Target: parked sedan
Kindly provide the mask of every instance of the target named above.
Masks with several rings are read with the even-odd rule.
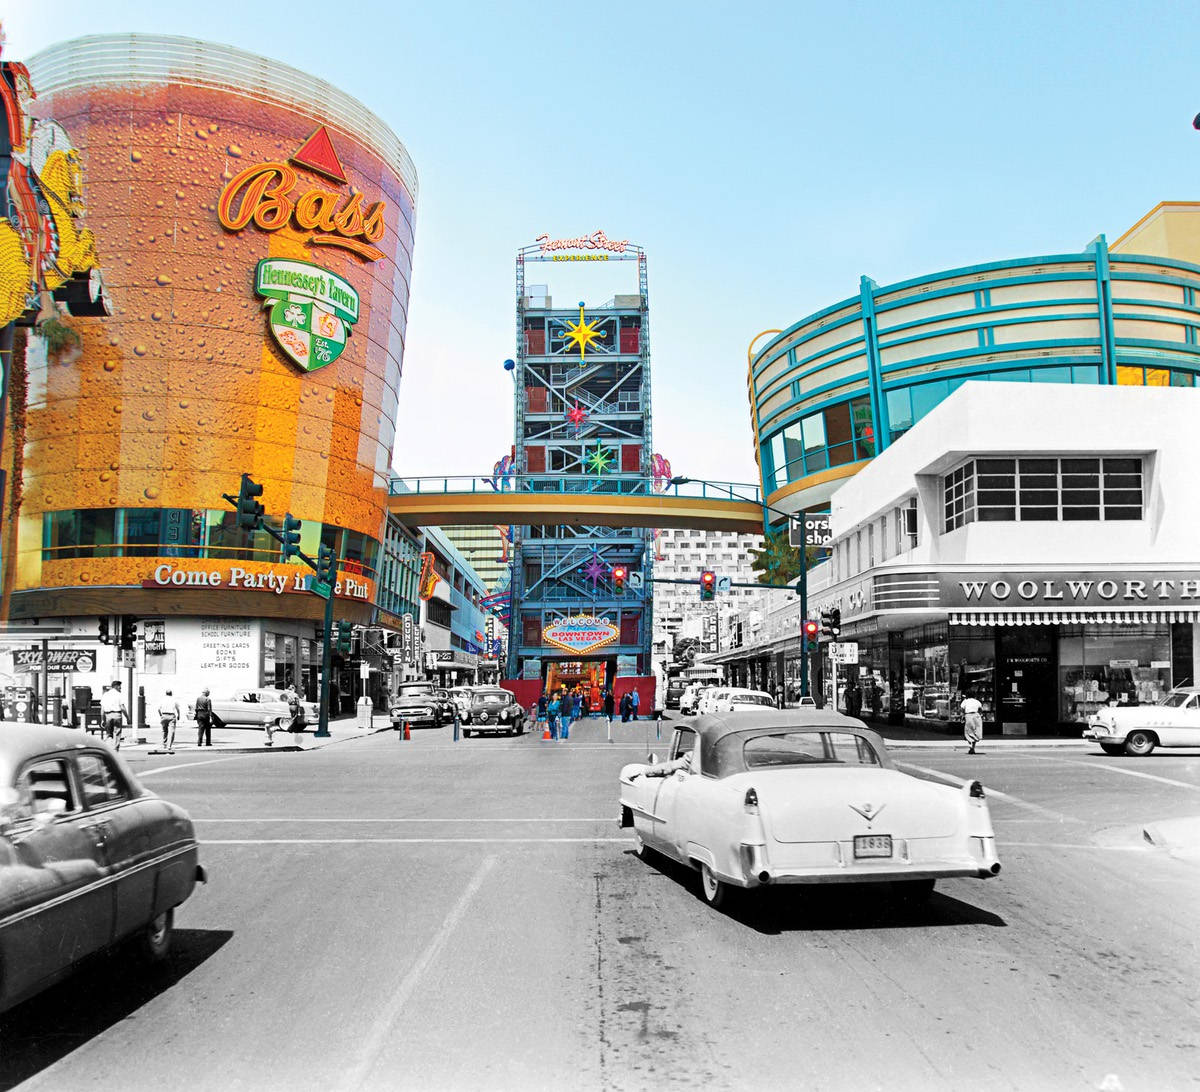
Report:
[[[625,766],[620,773],[621,827],[633,827],[639,853],[653,849],[700,871],[704,898],[719,907],[732,889],[782,883],[889,882],[912,898],[927,898],[939,878],[960,877],[989,878],[1001,871],[984,788],[976,781],[959,788],[919,779],[896,770],[880,736],[859,721],[827,711],[801,709],[710,716],[675,731],[667,764]]]
[[[217,726],[253,728],[264,728],[269,724],[280,730],[288,730],[293,718],[287,700],[281,697],[283,691],[272,689],[243,689],[227,697],[211,699],[214,722]],[[194,720],[194,702],[187,705],[187,716]],[[302,706],[313,709],[313,721],[316,717],[315,705],[302,702]]]
[[[144,788],[121,758],[102,743],[80,731],[44,726],[5,725],[0,737],[0,1011],[4,1011],[64,977],[82,958],[122,941],[133,940],[149,960],[163,960],[171,947],[175,910],[205,878],[192,823],[186,812]]]
[[[769,693],[740,688],[730,688],[722,692],[711,704],[710,712],[720,713],[737,712],[750,712],[766,708],[776,708],[776,702]]]
[[[1115,755],[1124,753],[1133,756],[1147,756],[1157,747],[1200,747],[1200,687],[1181,687],[1172,691],[1157,705],[1104,707],[1091,716],[1083,736],[1096,741],[1106,753]]]
[[[465,738],[475,734],[490,733],[512,735],[521,735],[525,729],[525,712],[511,692],[498,688],[479,687],[474,690],[471,700],[462,717],[462,733]]]

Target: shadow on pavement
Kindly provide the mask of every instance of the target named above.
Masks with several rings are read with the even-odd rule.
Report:
[[[230,930],[175,930],[171,954],[161,966],[147,967],[122,946],[87,960],[68,978],[0,1016],[0,1092],[6,1092],[60,1060],[174,986],[223,947],[234,936]]]
[[[785,885],[747,890],[735,889],[719,913],[766,936],[806,930],[843,930],[920,928],[977,925],[1007,928],[1007,922],[997,915],[935,889],[926,902],[910,901],[886,883],[838,884],[817,885]],[[699,873],[651,851],[642,863],[630,849],[634,862],[652,868],[689,889],[703,902]]]

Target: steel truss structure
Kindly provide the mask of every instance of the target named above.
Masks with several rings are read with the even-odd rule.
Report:
[[[526,265],[535,262],[595,260],[595,256],[571,257],[547,253],[539,246],[524,247],[516,256],[516,337],[514,419],[514,469],[531,489],[563,490],[563,475],[586,475],[577,488],[591,492],[645,493],[651,490],[652,446],[648,292],[646,258],[642,248],[626,244],[622,251],[604,255],[603,261],[637,261],[638,294],[616,295],[597,307],[553,305],[552,298],[526,288]],[[514,532],[509,674],[519,678],[527,661],[570,658],[547,647],[542,640],[543,630],[554,622],[583,614],[605,619],[620,631],[618,639],[603,650],[602,656],[636,656],[639,675],[650,671],[652,634],[651,529],[561,525],[517,527]],[[622,592],[613,586],[612,570],[623,565],[630,575]],[[585,322],[589,333],[585,346],[571,332]]]

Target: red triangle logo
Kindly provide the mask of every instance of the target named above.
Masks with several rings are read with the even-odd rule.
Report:
[[[319,126],[303,143],[290,158],[292,162],[320,173],[336,181],[343,183],[347,182],[345,172],[325,126]]]

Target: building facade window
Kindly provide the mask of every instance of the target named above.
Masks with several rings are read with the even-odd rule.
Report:
[[[946,533],[976,520],[983,522],[1036,521],[1109,521],[1142,519],[1143,509],[1143,474],[1141,457],[1063,457],[971,459],[943,477],[944,525]]]

